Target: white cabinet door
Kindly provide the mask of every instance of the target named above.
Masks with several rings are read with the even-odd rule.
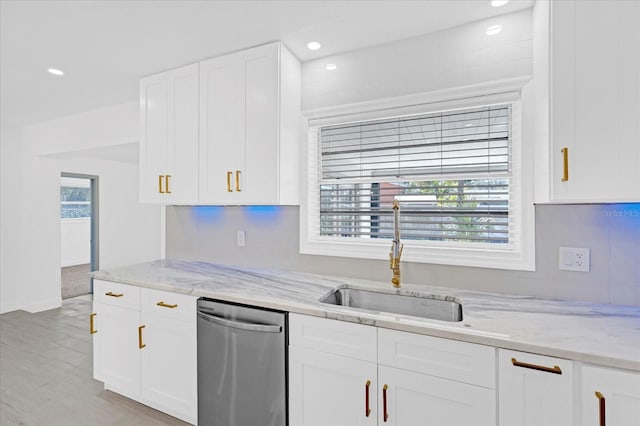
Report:
[[[194,64],[142,79],[140,85],[140,201],[152,203],[196,203],[198,199],[198,95],[198,65]]]
[[[244,75],[244,151],[245,157],[240,178],[241,192],[236,192],[237,202],[245,204],[272,204],[278,202],[279,168],[279,109],[280,105],[279,94],[279,44],[270,44],[245,51],[240,56],[240,65]]]
[[[551,2],[551,159],[552,199],[559,201],[636,201],[640,200],[640,96],[640,32],[637,28],[640,21],[640,2],[599,0],[587,1],[572,1]],[[568,180],[563,181],[565,166],[562,148],[568,148]]]
[[[300,347],[289,346],[289,405],[290,425],[295,426],[356,426],[377,424],[376,378],[377,374],[375,363],[355,359]],[[367,410],[367,393],[369,405]]]
[[[441,426],[469,426],[496,425],[495,408],[495,390],[398,369],[381,365],[378,368],[378,409],[379,419],[378,424],[383,424],[391,426],[419,426],[431,424]]]
[[[585,426],[631,426],[640,425],[640,373],[589,366],[582,366],[581,402],[581,424]]]
[[[570,426],[574,423],[573,416],[574,396],[573,389],[573,365],[572,361],[525,353],[505,350],[499,350],[499,383],[498,390],[499,424],[513,426],[536,426],[540,425],[555,426]]]
[[[134,399],[139,399],[140,391],[140,352],[138,331],[140,316],[139,311],[100,303],[94,302],[95,324],[96,333],[93,338],[100,341],[99,347],[94,347],[94,356],[99,359],[93,362],[99,364],[99,375],[104,382],[107,388],[121,394]]]
[[[297,163],[298,144],[300,133],[300,64],[279,42],[265,45],[200,62],[200,164],[199,197],[201,203],[218,204],[277,204],[297,199],[297,167],[292,162]]]
[[[197,347],[195,323],[179,321],[164,315],[143,312],[141,324],[145,325],[144,332],[144,342],[145,346],[141,351],[142,358],[141,369],[141,394],[144,402],[174,416],[195,424],[197,417]]]
[[[241,173],[244,166],[244,141],[243,137],[244,117],[244,77],[240,70],[240,63],[237,55],[229,55],[200,62],[200,130],[199,197],[201,202],[206,203],[231,202],[236,188],[235,183],[236,171]]]

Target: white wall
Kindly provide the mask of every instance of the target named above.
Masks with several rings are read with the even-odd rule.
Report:
[[[372,100],[435,91],[440,89],[467,86],[491,81],[531,75],[532,71],[532,10],[528,10],[488,19],[426,35],[305,62],[302,67],[303,76],[302,103],[303,110],[311,110]],[[500,23],[503,29],[499,35],[485,36],[486,27]],[[324,66],[328,63],[337,64],[337,71],[327,71]]]
[[[63,218],[61,221],[61,267],[65,267],[90,263],[91,253],[90,247],[91,229],[91,218]]]
[[[102,201],[100,223],[100,266],[105,268],[154,259],[160,257],[160,208],[156,206],[140,206],[137,202],[138,173],[136,165],[95,160],[62,160],[49,155],[92,148],[129,144],[138,140],[138,110],[136,101],[25,127],[19,132],[10,132],[6,139],[4,128],[2,142],[2,208],[3,212],[2,237],[2,303],[0,307],[2,312],[18,309],[34,312],[61,306],[60,280],[60,228],[59,195],[60,173],[64,171],[100,175],[100,197]],[[125,218],[134,219],[129,225],[122,225]],[[12,188],[5,196],[5,186]]]
[[[21,156],[21,139],[19,129],[2,127],[0,135],[0,312],[10,311],[20,307],[22,297],[21,293],[22,289],[18,278],[20,274],[20,265],[14,261],[13,253],[23,250],[22,244],[23,240],[20,233],[24,223],[24,217],[21,213],[22,209],[21,168],[20,160]]]

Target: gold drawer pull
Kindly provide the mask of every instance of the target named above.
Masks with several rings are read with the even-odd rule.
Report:
[[[383,390],[383,421],[387,423],[389,416],[389,414],[387,410],[387,393],[388,385],[384,383]]]
[[[114,293],[110,291],[104,294],[107,296],[114,297],[118,298],[123,296],[123,293]]]
[[[227,192],[232,192],[231,183],[231,177],[233,173],[234,172],[228,171],[227,172]]]
[[[241,192],[240,183],[240,176],[241,172],[240,170],[236,170],[235,175],[235,182],[236,190],[237,192]]]
[[[179,305],[175,304],[166,304],[165,302],[161,301],[156,303],[157,306],[168,308],[172,309],[177,307]]]
[[[165,178],[165,186],[166,192],[167,194],[171,194],[169,183],[169,179],[171,178],[171,175],[166,175]]]
[[[599,401],[599,426],[605,426],[606,421],[605,410],[606,406],[605,408],[606,401],[604,396],[600,392],[596,391],[595,394]]]
[[[567,182],[569,179],[569,171],[568,148],[566,147],[561,149],[561,151],[563,155],[563,173],[562,182]]]
[[[145,325],[142,325],[138,327],[138,335],[139,345],[139,349],[146,347],[146,344],[143,344],[142,339],[142,331],[145,327]]]
[[[97,330],[95,330],[94,325],[94,319],[97,314],[96,313],[92,313],[91,315],[90,313],[90,334],[94,334],[97,333]]]
[[[516,358],[511,358],[512,365],[514,366],[531,369],[555,374],[562,374],[562,370],[559,366],[549,367],[526,363],[518,361]]]
[[[163,190],[163,180],[164,176],[163,175],[159,175],[158,178],[158,192],[162,194],[166,193]]]
[[[368,379],[365,385],[365,417],[369,417],[371,413],[370,405],[369,388],[370,390],[371,381],[369,380]]]

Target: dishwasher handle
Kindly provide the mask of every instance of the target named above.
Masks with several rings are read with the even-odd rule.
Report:
[[[278,333],[282,332],[282,326],[278,325],[269,325],[253,323],[228,319],[208,313],[198,311],[198,317],[209,322],[220,325],[249,331],[259,332]]]

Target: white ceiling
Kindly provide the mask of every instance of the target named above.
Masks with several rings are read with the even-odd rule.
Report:
[[[272,40],[282,40],[302,61],[378,44],[403,39],[530,7],[534,0],[514,0],[499,9],[491,7],[488,0],[393,0],[323,1],[314,0],[258,1],[184,0],[180,1],[122,0],[48,0],[44,1],[0,0],[0,120],[3,126],[21,126],[137,99],[139,77]],[[313,53],[304,47],[309,40],[319,40],[324,47]],[[66,71],[63,77],[51,76],[46,70],[51,67]]]

